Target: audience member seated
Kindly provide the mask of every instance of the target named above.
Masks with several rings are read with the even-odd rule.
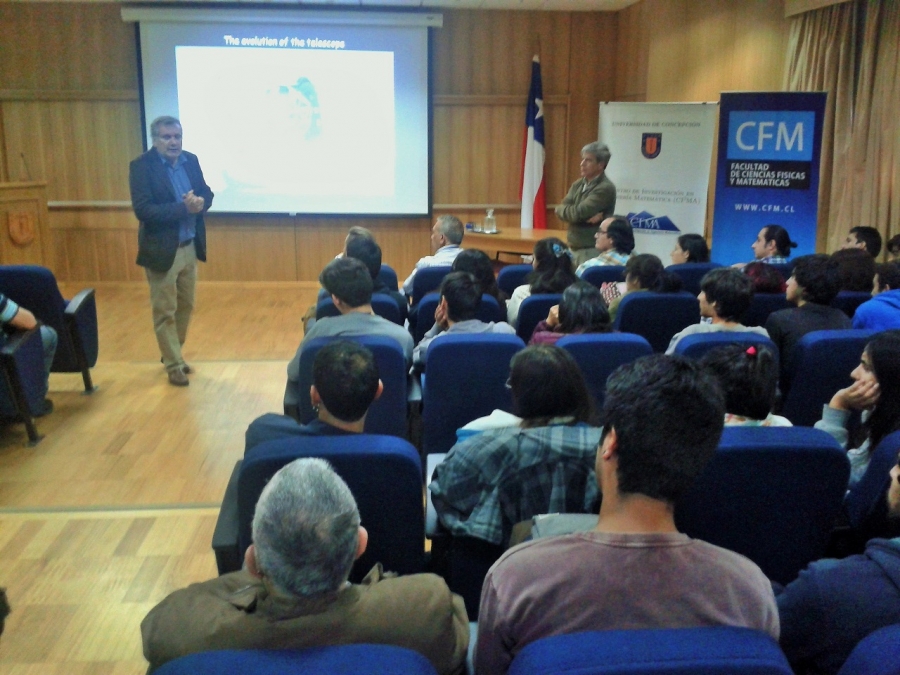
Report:
[[[405,296],[395,288],[389,288],[379,276],[382,264],[382,250],[372,236],[362,236],[354,233],[352,228],[346,240],[343,257],[360,260],[366,266],[373,280],[373,294],[389,295],[397,304],[401,317],[405,317],[408,310],[408,304]],[[329,292],[323,288],[319,293],[318,299],[321,300],[329,296]],[[365,228],[357,228],[361,231]]]
[[[479,305],[481,301],[481,288],[474,276],[467,272],[452,272],[444,278],[440,288],[440,301],[435,312],[435,323],[415,348],[412,361],[417,368],[424,368],[427,351],[431,343],[443,335],[484,333],[515,334],[515,330],[507,323],[484,322],[476,318]]]
[[[864,553],[839,560],[826,559],[814,562],[776,596],[781,624],[780,645],[796,673],[835,675],[861,640],[879,628],[900,623],[900,539],[871,539]],[[897,464],[890,472],[891,479],[887,500],[891,517],[900,518],[900,457]]]
[[[857,307],[852,320],[852,327],[858,329],[867,329],[879,331],[891,329],[900,329],[900,265],[892,263],[877,264],[872,292],[873,298]]]
[[[460,245],[464,235],[464,227],[462,223],[457,217],[450,215],[443,215],[438,217],[431,231],[430,242],[432,254],[419,259],[409,277],[402,283],[402,291],[408,297],[412,297],[413,280],[417,270],[424,267],[434,267],[451,266],[457,256],[461,251]]]
[[[509,426],[509,415],[502,423],[505,427],[486,430],[457,443],[436,468],[430,486],[433,502],[441,522],[453,535],[472,537],[506,547],[514,524],[538,514],[550,512],[594,513],[598,495],[593,466],[600,435],[600,428],[590,426],[593,404],[576,361],[565,350],[551,346],[532,346],[518,353],[512,358],[510,381],[514,410],[520,421],[516,426]]]
[[[710,252],[706,241],[700,234],[685,234],[678,237],[675,246],[670,254],[672,264],[699,263],[710,263]]]
[[[623,297],[629,293],[640,291],[667,292],[677,292],[681,290],[682,283],[680,278],[672,272],[666,272],[661,261],[657,256],[650,254],[639,254],[631,257],[625,265],[625,283],[604,283],[601,288],[601,293],[607,304],[611,322],[615,320],[619,305]]]
[[[739,270],[731,268],[716,268],[705,274],[701,282],[701,291],[698,295],[701,318],[711,319],[709,323],[702,322],[688,327],[673,336],[665,353],[672,354],[680,340],[690,335],[727,331],[734,332],[751,332],[768,337],[766,330],[759,326],[747,327],[740,323],[740,319],[750,306],[754,291],[752,281]]]
[[[787,391],[794,364],[794,351],[797,344],[804,335],[812,331],[835,329],[846,329],[851,327],[850,319],[840,310],[829,306],[839,291],[840,280],[837,262],[824,253],[799,257],[787,284],[786,295],[789,302],[795,303],[798,307],[779,310],[769,315],[765,326],[770,338],[779,350],[781,369],[781,388]]]
[[[788,419],[772,413],[776,398],[778,378],[778,366],[775,358],[769,349],[735,344],[714,348],[701,359],[701,365],[709,371],[719,383],[725,397],[725,426],[773,426],[780,427],[793,426]]]
[[[791,254],[791,249],[796,248],[797,244],[791,240],[787,230],[780,225],[770,224],[761,229],[756,240],[751,246],[754,253],[754,260],[770,264],[786,264]],[[737,263],[732,267],[743,268],[748,263]]]
[[[900,233],[890,239],[887,244],[887,250],[889,262],[896,263],[900,263]]]
[[[838,264],[840,283],[840,291],[860,292],[871,293],[873,286],[873,280],[876,273],[876,264],[874,258],[864,249],[849,248],[836,251],[831,256]]]
[[[858,249],[865,250],[874,260],[879,254],[882,247],[882,239],[881,235],[876,228],[868,226],[858,226],[851,228],[845,240],[839,249]]]
[[[305,344],[318,337],[380,335],[395,339],[402,347],[408,364],[412,361],[413,342],[409,332],[402,327],[374,314],[371,305],[373,283],[367,267],[358,260],[347,257],[333,260],[326,266],[320,275],[319,282],[331,295],[333,302],[340,312],[340,316],[322,318],[306,333],[294,357],[287,367],[287,382],[284,399],[284,406],[296,406],[304,392],[298,391],[300,356]]]
[[[452,272],[468,272],[474,276],[479,285],[483,295],[490,295],[496,299],[501,310],[505,312],[507,299],[505,293],[499,289],[491,260],[483,251],[476,249],[469,249],[461,251],[452,264]]]
[[[561,338],[569,334],[607,333],[613,329],[608,310],[599,290],[593,285],[583,281],[577,281],[563,292],[560,304],[552,307],[549,312],[547,319],[538,323],[528,344],[543,344],[554,345]]]
[[[245,456],[256,446],[264,442],[290,436],[316,436],[358,434],[363,432],[367,412],[372,403],[379,398],[383,390],[374,356],[368,348],[352,342],[340,341],[325,346],[317,352],[313,366],[313,382],[309,394],[313,408],[317,411],[317,419],[303,426],[289,416],[271,413],[262,415],[250,423],[245,435]]]
[[[748,276],[753,284],[754,289],[754,293],[784,293],[786,289],[786,284],[784,279],[780,272],[775,268],[763,262],[753,262],[743,266],[743,273]]]
[[[575,275],[571,252],[567,245],[557,238],[549,237],[538,241],[534,246],[532,263],[534,270],[526,279],[527,283],[517,287],[513,292],[507,305],[507,317],[510,325],[516,326],[521,303],[532,294],[559,294],[578,279]]]
[[[596,530],[535,540],[509,549],[486,576],[481,598],[475,663],[476,673],[505,674],[514,656],[531,642],[553,635],[595,630],[691,627],[725,625],[762,630],[777,639],[779,632],[778,615],[770,582],[756,565],[740,555],[678,533],[674,521],[674,503],[692,484],[716,451],[726,411],[718,385],[699,364],[678,356],[651,355],[619,367],[609,378],[603,412],[604,425],[595,465],[602,499]]]
[[[625,265],[632,255],[635,245],[632,226],[625,216],[613,216],[602,221],[595,236],[595,248],[599,251],[599,255],[584,262],[576,269],[576,275],[580,277],[586,269],[595,266],[611,265],[618,266]]]
[[[855,485],[866,471],[872,453],[884,437],[900,428],[900,331],[894,330],[880,333],[873,336],[864,349],[859,365],[851,373],[854,383],[850,386],[835,393],[830,402],[823,407],[822,419],[814,426],[829,433],[848,450],[851,465],[850,486]],[[851,439],[847,427],[853,411],[862,411],[862,423]]]
[[[4,294],[0,292],[0,346],[6,341],[6,335],[8,331],[21,330],[30,330],[40,325],[32,312],[18,305]],[[40,396],[43,400],[42,409],[37,416],[41,416],[51,413],[53,409],[52,401],[46,398],[49,386],[49,376],[57,346],[58,338],[56,331],[52,327],[41,324],[39,328],[42,342],[45,376]]]
[[[361,527],[357,505],[347,485],[323,459],[304,458],[292,462],[277,472],[260,495],[252,523],[253,543],[246,552],[245,569],[173,592],[151,611],[141,624],[144,654],[152,670],[173,659],[196,652],[226,649],[295,649],[338,644],[367,643],[389,644],[412,649],[426,656],[438,672],[448,675],[464,672],[469,633],[468,621],[462,599],[452,594],[443,580],[431,573],[392,577],[376,565],[359,586],[347,582],[353,562],[365,551],[369,534]]]

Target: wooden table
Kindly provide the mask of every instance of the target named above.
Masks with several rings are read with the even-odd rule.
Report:
[[[466,231],[462,244],[463,248],[479,249],[489,254],[509,253],[527,255],[532,254],[534,245],[537,241],[549,237],[556,237],[565,242],[567,230],[523,229],[506,228],[495,234],[476,233],[470,230]]]

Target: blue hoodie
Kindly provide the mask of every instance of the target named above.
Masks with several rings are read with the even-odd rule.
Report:
[[[853,317],[852,325],[853,329],[871,329],[879,331],[891,329],[900,329],[900,290],[889,290],[881,293],[862,304],[857,308]]]
[[[858,642],[878,628],[900,622],[900,538],[888,539],[874,539],[869,542],[864,553],[840,560],[826,559],[812,563],[776,597],[781,625],[780,644],[795,672],[836,674]]]

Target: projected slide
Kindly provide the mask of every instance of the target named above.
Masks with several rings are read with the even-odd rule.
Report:
[[[185,146],[200,157],[207,182],[216,194],[216,210],[233,211],[305,211],[317,212],[331,209],[336,197],[392,198],[396,189],[395,180],[396,145],[395,128],[394,54],[386,51],[345,51],[179,46],[175,49],[179,116],[185,129]]]
[[[430,212],[430,123],[428,26],[440,25],[439,14],[308,10],[282,8],[196,8],[138,6],[122,8],[123,19],[139,22],[141,97],[147,147],[152,144],[147,127],[157,116],[172,115],[182,120],[185,149],[198,155],[205,177],[216,195],[212,210],[218,213],[423,216]]]

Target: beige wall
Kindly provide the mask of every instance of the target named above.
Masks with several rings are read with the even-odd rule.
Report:
[[[434,213],[452,212],[467,220],[481,219],[487,206],[496,207],[499,227],[518,227],[522,129],[532,53],[541,50],[548,154],[546,172],[548,202],[556,203],[576,176],[579,148],[597,135],[597,104],[604,100],[716,100],[720,90],[779,89],[787,27],[781,0],[644,0],[618,14],[593,12],[444,11],[444,27],[434,32]],[[143,279],[142,270],[134,265],[137,224],[128,205],[127,164],[141,149],[134,29],[119,19],[119,4],[2,3],[0,12],[0,181],[39,180],[48,182],[52,267],[63,280],[94,281]],[[215,215],[209,217],[209,262],[201,272],[206,280],[311,280],[340,247],[347,228],[359,220],[333,218],[242,217]],[[428,219],[379,219],[366,222],[382,242],[386,260],[402,274],[428,249]]]

